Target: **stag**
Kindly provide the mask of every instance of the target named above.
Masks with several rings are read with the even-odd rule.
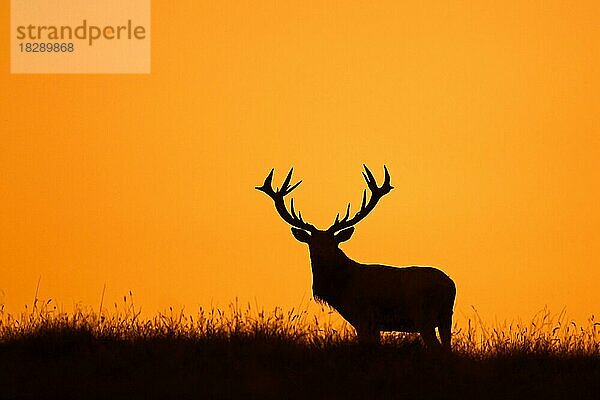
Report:
[[[350,218],[350,203],[343,218],[338,214],[333,224],[324,231],[303,220],[301,212],[296,213],[292,198],[289,212],[283,199],[300,185],[301,181],[291,185],[293,168],[289,171],[280,189],[273,189],[272,183],[274,170],[270,171],[263,184],[256,189],[268,195],[274,202],[276,210],[283,220],[290,225],[293,236],[299,241],[308,244],[312,271],[312,288],[315,299],[327,303],[355,328],[360,343],[379,343],[381,331],[419,332],[427,348],[441,348],[450,349],[453,308],[456,292],[455,284],[448,276],[437,268],[416,266],[398,267],[376,264],[363,264],[351,259],[339,248],[339,244],[350,239],[354,231],[354,226],[368,215],[375,207],[381,198],[392,190],[389,172],[384,165],[384,182],[380,187],[370,170],[364,165],[363,177],[371,194],[367,202],[367,189],[363,191],[362,203],[359,211]],[[440,339],[435,336],[437,327]]]

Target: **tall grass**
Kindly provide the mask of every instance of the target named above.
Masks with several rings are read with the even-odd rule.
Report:
[[[62,311],[51,301],[37,301],[17,315],[10,315],[0,306],[0,398],[147,399],[181,398],[224,399],[363,399],[367,398],[470,399],[596,399],[600,390],[600,325],[591,317],[583,327],[568,320],[563,312],[555,316],[544,309],[530,320],[491,325],[484,323],[474,310],[470,319],[453,329],[453,350],[451,354],[425,351],[419,335],[395,332],[383,334],[382,346],[364,346],[357,343],[354,330],[332,310],[312,301],[299,309],[264,309],[235,301],[223,309],[200,309],[193,313],[169,309],[150,318],[144,317],[130,295],[111,307],[96,309],[80,307],[68,312]]]
[[[579,325],[574,321],[568,319],[564,311],[554,316],[546,307],[533,316],[529,321],[521,321],[505,322],[490,326],[481,319],[474,309],[472,318],[468,319],[466,327],[460,328],[456,326],[453,333],[454,339],[454,349],[459,352],[479,357],[489,357],[508,356],[518,353],[527,353],[562,356],[600,356],[600,323],[595,321],[594,314],[589,318],[584,325]]]
[[[285,310],[279,307],[267,310],[248,304],[242,305],[236,300],[223,309],[213,308],[207,309],[201,308],[193,314],[171,308],[150,318],[142,318],[140,309],[135,307],[131,293],[120,304],[114,303],[113,309],[102,309],[98,312],[90,308],[78,307],[70,312],[59,310],[51,300],[43,301],[35,300],[32,307],[27,307],[19,315],[10,315],[0,304],[0,344],[48,335],[75,335],[86,336],[91,339],[132,341],[151,339],[174,339],[196,341],[226,340],[275,341],[314,348],[350,344],[356,341],[354,330],[329,308],[311,301],[301,309],[292,308]],[[494,325],[485,324],[474,308],[472,314],[463,325],[455,324],[453,331],[453,352],[471,357],[483,358],[513,355],[517,353],[559,356],[559,357],[600,356],[600,324],[592,315],[583,326],[569,320],[564,312],[554,315],[547,309],[540,311],[529,321],[506,322]],[[418,335],[397,332],[383,334],[382,341],[385,346],[417,346],[421,343]]]
[[[135,307],[131,293],[124,297],[122,304],[115,303],[112,309],[97,312],[91,308],[77,307],[71,312],[62,311],[50,300],[43,302],[37,301],[18,315],[13,315],[4,311],[4,307],[0,304],[0,341],[5,343],[54,331],[73,331],[86,333],[95,338],[102,339],[128,340],[151,339],[187,339],[191,340],[234,339],[278,340],[309,346],[322,346],[353,340],[354,332],[349,326],[332,317],[334,311],[321,306],[298,310],[294,308],[287,310],[278,307],[268,310],[253,307],[248,303],[243,306],[236,301],[231,303],[224,309],[215,308],[205,309],[201,307],[193,314],[171,308],[150,318],[142,318],[140,309]],[[319,309],[316,314],[313,309]]]

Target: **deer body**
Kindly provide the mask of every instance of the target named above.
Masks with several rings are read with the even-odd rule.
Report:
[[[389,331],[420,332],[423,328],[451,326],[452,309],[455,295],[455,287],[450,278],[436,268],[414,266],[401,268],[379,265],[366,265],[355,263],[341,279],[324,280],[313,272],[313,293],[315,297],[326,302],[334,308],[353,326],[372,335],[376,335],[375,331]]]
[[[293,226],[292,233],[297,240],[309,245],[313,282],[312,286],[314,298],[329,304],[356,329],[359,342],[378,342],[380,331],[419,332],[428,347],[439,347],[440,343],[436,337],[435,328],[438,328],[442,345],[450,349],[453,307],[456,293],[455,284],[444,272],[432,267],[394,267],[383,265],[370,265],[359,263],[351,259],[339,248],[339,244],[349,239],[354,231],[354,225],[369,213],[381,197],[392,189],[389,183],[389,175],[386,168],[384,185],[378,188],[370,171],[365,166],[365,178],[372,194],[368,204],[364,193],[361,210],[349,221],[349,205],[345,217],[341,220],[337,216],[333,225],[325,231],[319,230],[302,220],[301,214],[295,215],[292,199],[291,207],[292,215],[288,213],[282,198],[296,187],[299,183],[290,188],[291,170],[280,191],[276,192],[271,188],[272,170],[260,189],[274,199],[276,208],[284,220]]]

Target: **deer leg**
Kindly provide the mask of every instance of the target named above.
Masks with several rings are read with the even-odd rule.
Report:
[[[372,327],[368,324],[363,324],[365,325],[360,325],[356,327],[357,337],[360,344],[380,344],[380,332]]]
[[[442,345],[446,350],[451,350],[451,339],[452,319],[451,315],[449,318],[445,318],[439,323],[438,329]]]
[[[427,348],[431,350],[435,350],[440,349],[441,345],[437,338],[436,334],[435,329],[432,325],[431,327],[428,327],[420,329],[420,333],[423,340]]]

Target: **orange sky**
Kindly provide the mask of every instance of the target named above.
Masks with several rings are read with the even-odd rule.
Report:
[[[40,275],[40,297],[53,297],[68,308],[76,302],[97,307],[104,283],[109,302],[132,290],[137,303],[152,313],[170,306],[224,305],[236,297],[265,305],[294,306],[310,294],[310,273],[307,248],[295,240],[267,197],[253,189],[274,166],[278,184],[292,164],[303,185],[294,192],[296,203],[309,221],[324,228],[349,200],[357,207],[362,190],[361,164],[366,161],[381,182],[383,163],[388,164],[395,188],[342,247],[348,255],[360,261],[402,265],[417,264],[441,266],[458,284],[458,313],[467,313],[472,304],[487,318],[527,317],[547,304],[555,313],[566,307],[570,315],[580,319],[599,311],[600,171],[600,2],[594,1],[494,2],[418,2],[298,1],[294,2],[220,1],[152,2],[152,73],[148,75],[9,75],[8,1],[2,3],[0,106],[0,302],[17,311],[32,299]]]

